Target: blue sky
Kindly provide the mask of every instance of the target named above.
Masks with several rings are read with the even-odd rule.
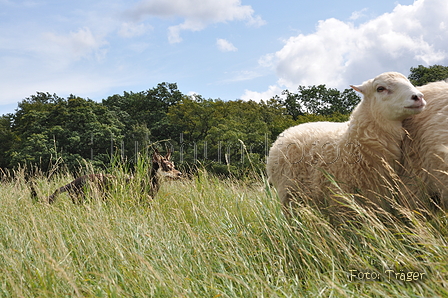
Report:
[[[257,100],[270,98],[285,89],[296,90],[298,86],[323,84],[343,90],[351,84],[358,84],[385,71],[398,71],[408,75],[411,66],[440,64],[448,66],[448,0],[399,0],[395,2],[380,0],[325,1],[247,0],[88,0],[71,1],[51,0],[0,0],[0,114],[14,112],[18,102],[38,91],[54,93],[62,97],[72,94],[99,101],[112,94],[121,94],[125,91],[139,92],[154,87],[161,82],[176,82],[181,93],[188,94],[198,93],[206,98]]]

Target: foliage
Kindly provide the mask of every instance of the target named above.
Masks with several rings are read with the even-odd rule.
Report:
[[[426,84],[432,82],[448,79],[448,67],[440,65],[435,65],[427,67],[420,65],[415,68],[413,67],[410,69],[411,73],[408,77],[412,84],[416,86],[421,86]]]
[[[109,97],[103,101],[103,105],[115,113],[119,120],[126,125],[126,130],[132,132],[131,127],[135,127],[145,125],[150,131],[151,137],[157,140],[166,139],[172,137],[169,123],[167,121],[167,114],[169,107],[177,104],[181,99],[183,95],[177,88],[177,84],[161,83],[156,87],[139,93],[126,92],[122,95],[114,95]]]
[[[287,128],[302,123],[312,121],[346,121],[351,110],[360,99],[351,89],[340,92],[335,89],[327,89],[324,85],[308,87],[299,87],[297,95],[285,90],[285,98],[276,97],[261,102],[237,100],[233,101],[224,101],[220,99],[206,99],[199,95],[187,96],[178,91],[176,84],[160,83],[157,87],[136,93],[126,91],[122,95],[114,94],[100,103],[72,95],[66,99],[53,94],[39,92],[20,102],[15,114],[3,115],[0,119],[0,167],[13,169],[21,165],[36,165],[45,172],[51,169],[55,164],[62,165],[72,171],[79,171],[83,166],[85,160],[91,160],[95,167],[105,167],[110,163],[112,156],[117,155],[133,164],[139,154],[148,154],[152,146],[167,146],[174,150],[174,156],[185,171],[196,171],[199,164],[215,173],[244,177],[248,169],[254,168],[262,170],[270,145],[281,132]]]
[[[13,144],[18,141],[15,134],[12,131],[13,114],[8,114],[0,117],[0,166],[4,166],[9,164],[9,158],[6,153],[12,148]]]
[[[93,159],[97,164],[109,163],[110,139],[121,140],[122,125],[107,108],[89,99],[83,99],[72,95],[67,99],[45,93],[38,93],[20,102],[16,114],[12,118],[9,129],[11,134],[15,135],[16,140],[6,152],[10,159],[6,166],[14,167],[19,164],[38,165],[45,171],[49,169],[56,159],[61,158],[73,169],[77,166],[81,158],[88,158],[93,155]]]
[[[182,149],[183,159],[191,163],[199,159],[205,167],[215,173],[231,173],[239,177],[243,176],[249,165],[244,158],[245,153],[252,154],[254,161],[260,169],[264,167],[264,157],[267,153],[267,148],[274,138],[282,131],[295,123],[289,116],[284,114],[285,109],[280,107],[280,103],[273,99],[267,102],[257,103],[253,101],[227,101],[207,99],[197,95],[193,97],[184,97],[178,105],[169,108],[168,119],[173,126],[179,128],[178,132],[182,133],[182,139],[179,144]]]
[[[300,116],[307,114],[313,114],[317,115],[330,116],[335,113],[344,114],[349,114],[360,100],[360,97],[355,93],[353,89],[346,89],[342,92],[332,88],[326,88],[325,85],[320,85],[316,86],[308,86],[310,87],[298,86],[298,93],[292,93],[286,89],[282,94],[287,97],[282,102],[286,108],[288,114],[292,116],[295,121]]]

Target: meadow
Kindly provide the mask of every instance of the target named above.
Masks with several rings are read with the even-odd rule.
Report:
[[[44,175],[35,177],[37,192],[43,198],[36,202],[31,199],[29,185],[21,171],[3,178],[0,189],[0,297],[448,297],[448,222],[446,216],[441,214],[429,220],[423,220],[417,213],[406,212],[411,224],[393,220],[386,224],[373,213],[358,206],[353,206],[362,220],[361,224],[331,226],[324,215],[309,207],[302,207],[295,218],[287,219],[283,214],[276,193],[265,181],[263,175],[257,174],[245,181],[229,178],[218,178],[203,171],[192,177],[177,181],[166,181],[155,199],[151,200],[141,194],[138,186],[117,181],[105,202],[95,190],[90,193],[91,200],[75,206],[65,193],[51,206],[42,199],[73,178],[68,174],[53,175],[49,181]]]

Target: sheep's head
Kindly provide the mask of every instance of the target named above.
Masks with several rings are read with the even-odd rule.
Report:
[[[377,114],[381,114],[386,120],[395,120],[400,121],[412,115],[420,113],[425,108],[426,103],[421,92],[416,89],[404,75],[394,72],[388,72],[380,75],[375,78],[365,82],[359,86],[350,86],[355,90],[363,94],[364,98],[363,101],[369,104],[370,108]]]

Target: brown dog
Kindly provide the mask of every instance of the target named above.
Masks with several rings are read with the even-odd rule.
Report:
[[[80,203],[83,196],[85,196],[85,189],[88,184],[92,184],[97,187],[101,191],[105,191],[112,184],[112,180],[117,178],[115,176],[106,174],[90,174],[88,175],[84,175],[77,178],[71,182],[59,188],[51,195],[47,199],[48,203],[53,204],[60,193],[68,192],[69,195],[74,203]],[[171,156],[171,152],[169,150],[165,157],[160,154],[156,148],[152,156],[152,167],[149,176],[150,187],[149,191],[152,198],[157,194],[160,186],[159,181],[161,177],[168,177],[172,179],[181,179],[182,173],[175,168],[174,163],[170,160]],[[37,193],[31,184],[31,191],[33,198],[37,197]],[[133,177],[126,179],[129,181]],[[146,184],[144,181],[142,185]]]

